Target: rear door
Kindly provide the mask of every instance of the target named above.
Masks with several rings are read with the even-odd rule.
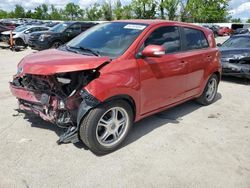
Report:
[[[160,45],[166,47],[166,54],[160,57],[152,57],[138,58],[137,61],[139,65],[140,76],[141,82],[141,113],[145,114],[171,104],[181,100],[185,97],[186,84],[187,78],[187,73],[186,64],[179,57],[181,53],[181,41],[179,29],[177,26],[164,26],[153,29],[148,36],[146,36],[141,46],[139,51],[142,51],[146,46],[151,45]]]
[[[200,87],[205,77],[206,68],[207,68],[209,64],[212,60],[214,55],[214,51],[209,46],[209,44],[203,31],[197,29],[185,27],[183,27],[182,30],[183,41],[184,51],[182,55],[183,60],[186,62],[188,71],[187,83],[186,88],[187,86],[186,96],[187,98],[198,94],[200,90]]]

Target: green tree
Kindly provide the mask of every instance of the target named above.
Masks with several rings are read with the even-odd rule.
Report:
[[[59,10],[53,5],[51,5],[50,8],[50,19],[55,20],[61,20],[62,18],[62,14],[60,14]]]
[[[164,10],[168,11],[167,12],[168,18],[169,20],[173,20],[175,19],[177,15],[176,15],[178,7],[180,4],[180,0],[161,0],[160,9],[161,13],[161,17],[164,18]]]
[[[217,22],[224,22],[227,18],[229,14],[228,11],[228,4],[229,0],[188,0],[186,4],[184,10],[185,8],[187,19],[188,17],[187,21],[198,22],[210,23]]]
[[[102,6],[102,11],[104,18],[104,20],[108,20],[109,21],[113,19],[112,10],[111,2],[109,1],[105,1]]]
[[[155,18],[156,12],[157,4],[155,0],[132,0],[131,7],[133,11],[135,18],[142,19],[151,19]]]
[[[42,19],[48,19],[49,16],[48,11],[48,5],[47,4],[43,4],[41,5],[42,13]]]
[[[32,18],[33,16],[33,14],[31,10],[28,10],[25,15],[26,18]]]
[[[248,21],[247,19],[246,23],[250,23],[250,18],[248,18]]]
[[[102,16],[102,11],[100,5],[98,3],[94,3],[93,5],[86,9],[86,16],[88,20],[93,21],[100,20],[100,19]]]
[[[34,11],[33,18],[36,19],[42,19],[42,10],[41,6],[39,6],[35,8],[35,13]]]
[[[65,14],[68,18],[69,16],[71,20],[77,19],[79,16],[82,16],[82,12],[83,12],[80,8],[80,6],[73,3],[68,3],[66,6],[64,12],[65,10]]]
[[[232,21],[230,22],[237,23],[242,23],[241,19],[239,18],[234,18],[230,20]]]
[[[127,6],[123,6],[122,11],[122,19],[132,19],[133,18],[132,15],[132,9],[131,5],[125,5]]]
[[[20,5],[15,5],[14,13],[14,17],[17,18],[25,18],[25,12],[24,8]]]
[[[9,17],[8,16],[8,12],[0,9],[0,19],[5,18]]]
[[[114,12],[115,19],[119,20],[122,19],[122,12],[123,14],[122,10],[123,8],[120,0],[117,0],[115,3],[113,12]]]

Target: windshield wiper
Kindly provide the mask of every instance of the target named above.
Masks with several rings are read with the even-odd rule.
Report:
[[[78,53],[79,55],[79,51],[75,50],[72,50],[72,47],[71,47],[67,45],[65,45],[67,51],[69,51],[74,53]],[[63,44],[62,48],[64,46]],[[74,49],[74,48],[73,47],[73,49]]]
[[[96,51],[92,49],[84,47],[80,47],[82,46],[78,47],[70,46],[66,45],[67,50],[70,51],[77,53],[79,53],[78,49],[79,50],[89,52],[92,54],[96,56],[100,56],[100,55],[99,51]],[[77,50],[72,50],[72,49],[76,49]]]
[[[84,50],[82,51],[87,51],[91,53],[96,56],[100,56],[100,52],[92,49],[90,48],[88,48],[80,46],[79,49]]]

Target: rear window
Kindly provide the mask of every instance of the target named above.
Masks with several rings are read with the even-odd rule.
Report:
[[[186,49],[188,50],[192,50],[199,49],[208,48],[209,46],[208,42],[203,32],[199,30],[190,28],[184,28],[184,33],[186,44]]]

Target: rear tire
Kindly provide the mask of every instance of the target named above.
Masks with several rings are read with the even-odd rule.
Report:
[[[201,96],[195,100],[200,104],[204,105],[208,105],[212,103],[213,103],[216,97],[218,86],[218,80],[219,80],[217,76],[218,75],[213,74],[209,79],[203,92]]]
[[[98,155],[103,155],[111,152],[119,148],[126,137],[133,123],[133,111],[130,105],[125,101],[121,100],[109,101],[111,102],[104,103],[91,110],[84,118],[80,126],[79,134],[80,138],[89,148],[92,152]]]

